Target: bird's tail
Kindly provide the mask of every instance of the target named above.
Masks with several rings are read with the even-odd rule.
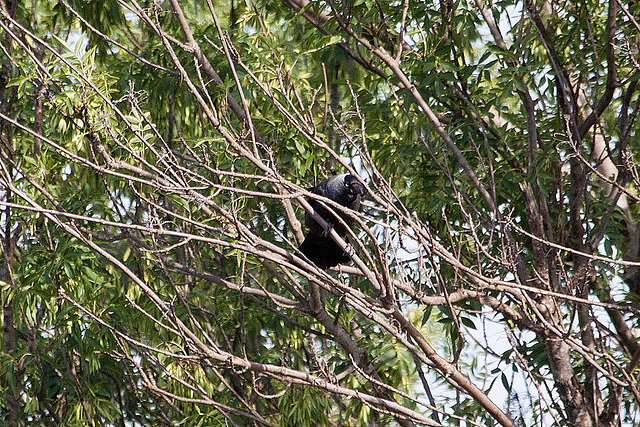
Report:
[[[342,263],[348,262],[350,258],[331,237],[323,237],[315,235],[308,235],[300,246],[299,251],[318,267],[324,269],[330,268]]]

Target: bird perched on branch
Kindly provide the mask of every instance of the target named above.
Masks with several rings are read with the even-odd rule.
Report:
[[[307,236],[299,248],[300,252],[304,255],[318,267],[324,269],[336,266],[341,263],[349,262],[350,258],[332,238],[329,231],[333,228],[340,237],[345,238],[347,234],[347,229],[338,219],[335,214],[339,215],[348,227],[352,227],[355,221],[351,216],[335,207],[328,206],[336,213],[334,214],[317,200],[310,199],[309,202],[312,208],[328,223],[329,227],[325,230],[308,212],[305,216],[305,224],[309,229]],[[356,176],[349,174],[342,174],[328,178],[309,190],[313,193],[327,198],[345,207],[358,211],[361,205],[361,198],[367,193],[364,185]]]

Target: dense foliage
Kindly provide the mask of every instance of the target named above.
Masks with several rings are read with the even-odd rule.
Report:
[[[619,426],[640,424],[639,361],[640,230],[637,155],[640,4],[629,0],[547,2],[542,0],[332,1],[295,0],[230,2],[159,0],[0,0],[0,301],[3,307],[0,358],[0,415],[5,425],[226,425],[335,426],[346,425]],[[310,187],[328,176],[345,171],[361,176],[369,188],[363,212],[345,211],[357,221],[346,240],[332,232],[353,262],[322,272],[295,251],[303,237]],[[345,209],[320,197],[333,210]]]

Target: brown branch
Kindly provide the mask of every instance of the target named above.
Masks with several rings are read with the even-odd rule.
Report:
[[[206,345],[184,325],[180,322],[181,329],[187,338],[195,345],[201,356],[188,357],[193,360],[197,360],[203,357],[212,362],[231,365],[241,369],[249,369],[256,372],[260,372],[277,378],[284,382],[288,382],[318,387],[337,394],[360,400],[368,404],[385,409],[398,416],[431,426],[439,426],[441,425],[419,413],[394,402],[343,387],[319,377],[300,371],[281,366],[252,362],[215,348]],[[159,349],[147,346],[133,339],[126,334],[112,326],[85,307],[78,303],[61,291],[61,296],[85,313],[91,318],[116,335],[130,343],[161,354],[168,354],[174,357],[185,358],[175,353],[168,353]],[[129,275],[129,270],[122,270]],[[137,276],[135,281],[139,282]]]
[[[578,129],[581,138],[585,137],[593,125],[597,122],[604,111],[611,103],[617,84],[615,57],[614,48],[614,41],[616,26],[616,18],[618,7],[617,0],[609,0],[608,7],[608,12],[606,28],[606,40],[605,47],[607,66],[607,75],[604,92],[595,106],[593,110],[581,124]]]
[[[515,427],[515,425],[508,415],[503,412],[487,395],[474,384],[452,364],[447,361],[443,358],[435,351],[418,330],[399,310],[395,310],[393,314],[395,320],[399,322],[401,326],[416,343],[428,358],[442,373],[447,380],[452,382],[459,386],[473,398],[479,404],[486,409],[489,414],[501,425],[507,427]]]

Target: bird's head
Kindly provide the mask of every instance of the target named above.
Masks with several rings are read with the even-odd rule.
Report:
[[[353,175],[347,175],[344,179],[344,185],[347,190],[348,194],[354,199],[358,196],[363,196],[367,194],[367,191],[364,185],[358,178]]]

